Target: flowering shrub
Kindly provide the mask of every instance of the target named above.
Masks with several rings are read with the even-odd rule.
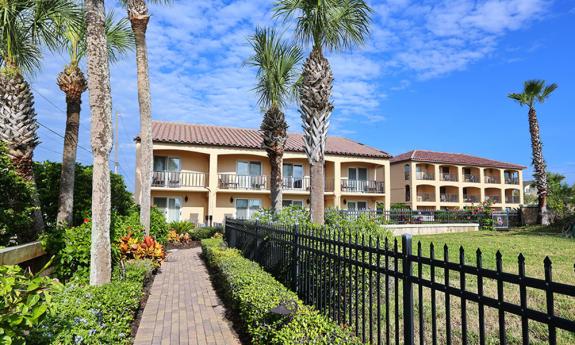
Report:
[[[487,200],[475,206],[474,205],[467,208],[467,210],[471,211],[471,219],[477,219],[479,223],[481,228],[485,230],[494,230],[494,224],[492,216],[493,212],[492,205],[492,201]]]
[[[162,262],[165,257],[164,247],[160,244],[151,236],[145,236],[141,242],[130,233],[128,235],[121,237],[119,247],[121,260],[135,260],[150,259],[158,265]]]
[[[303,208],[298,206],[287,206],[289,207],[284,207],[278,212],[274,214],[272,209],[263,209],[255,213],[253,219],[261,223],[278,223],[287,226],[292,226],[298,224],[301,226],[309,226],[312,224],[310,220],[310,215],[309,210]]]

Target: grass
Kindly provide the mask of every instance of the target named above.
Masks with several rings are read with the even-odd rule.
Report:
[[[552,261],[553,281],[575,285],[575,240],[563,237],[555,228],[528,227],[509,231],[482,231],[478,232],[419,236],[414,236],[413,242],[414,252],[416,252],[417,242],[421,242],[423,256],[429,257],[430,243],[434,244],[436,258],[443,259],[443,248],[446,244],[449,249],[449,262],[459,262],[459,248],[463,246],[466,264],[476,266],[476,248],[481,249],[484,268],[495,269],[497,250],[502,253],[503,271],[518,274],[517,258],[521,252],[525,257],[526,275],[535,278],[544,279],[544,266],[543,261],[547,255]],[[429,303],[431,293],[428,289],[424,289],[423,309],[427,327],[424,331],[428,340],[431,336],[429,326],[432,318],[437,319],[439,343],[445,340],[445,328],[444,295],[438,291],[437,296],[438,314],[432,315]],[[575,298],[555,294],[555,314],[570,320],[575,320]],[[506,337],[509,344],[521,343],[521,321],[519,317],[506,313]],[[486,308],[484,319],[488,336],[487,343],[498,343],[498,314],[494,308]],[[460,343],[460,330],[462,317],[459,298],[451,296],[451,311],[452,335],[454,343]],[[466,313],[471,342],[477,342],[478,326],[478,305],[468,301]],[[548,331],[545,325],[530,320],[530,344],[544,344],[548,342]],[[541,290],[527,289],[527,302],[529,308],[545,312],[546,304],[545,294]],[[504,284],[504,300],[519,305],[519,289],[517,284]],[[484,279],[484,294],[497,299],[497,286],[494,280]],[[575,334],[559,330],[557,340],[559,344],[575,344]],[[477,293],[477,277],[466,275],[466,290]],[[459,287],[460,275],[456,272],[450,270],[450,286]],[[443,269],[437,269],[435,277],[436,281],[444,282]],[[423,266],[422,275],[429,280],[430,274],[429,267]],[[417,300],[417,287],[415,287],[415,313],[419,312],[419,304]]]

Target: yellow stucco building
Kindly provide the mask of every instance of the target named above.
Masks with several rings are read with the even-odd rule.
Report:
[[[153,122],[152,133],[154,144],[154,168],[152,184],[152,203],[164,211],[168,220],[187,220],[195,223],[222,222],[226,216],[249,217],[259,208],[270,208],[270,166],[265,150],[261,148],[261,134],[259,130],[166,122]],[[343,209],[375,209],[378,203],[387,210],[390,206],[390,155],[382,151],[345,138],[330,136],[326,145],[325,166],[325,206]],[[289,133],[283,163],[283,205],[295,204],[308,208],[309,198],[310,167],[303,149],[302,135]],[[139,162],[136,161],[136,174],[135,197],[139,201]],[[138,158],[140,145],[137,140],[136,147]]]
[[[466,206],[476,205],[487,200],[492,201],[492,207],[497,210],[503,210],[509,208],[518,208],[523,202],[523,179],[522,170],[526,168],[520,165],[492,160],[468,155],[420,150],[413,150],[391,158],[391,202],[407,204],[411,209],[428,210],[451,209],[460,209]]]

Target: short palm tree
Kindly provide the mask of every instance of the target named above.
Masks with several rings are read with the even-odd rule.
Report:
[[[363,43],[369,32],[370,15],[372,11],[364,0],[278,0],[275,9],[275,15],[287,19],[294,19],[296,23],[296,37],[303,43],[312,43],[312,50],[303,67],[301,87],[299,89],[299,97],[301,104],[300,111],[303,123],[304,137],[304,146],[311,168],[311,189],[310,194],[311,218],[314,223],[324,223],[324,194],[325,180],[324,176],[325,150],[330,118],[333,108],[330,98],[332,93],[333,75],[328,61],[323,54],[323,47],[334,51],[350,48],[356,45]]]
[[[140,113],[140,140],[139,171],[140,193],[139,197],[140,209],[140,222],[149,235],[150,225],[151,190],[153,168],[152,125],[151,100],[146,39],[146,31],[150,17],[148,9],[147,3],[169,3],[171,0],[119,0],[127,8],[128,16],[135,38],[138,87],[138,98]]]
[[[61,178],[57,219],[57,224],[70,225],[72,221],[73,211],[75,171],[76,158],[80,120],[81,98],[87,87],[87,81],[79,65],[86,52],[85,40],[86,36],[85,24],[83,20],[80,25],[64,25],[64,43],[69,56],[69,62],[58,76],[57,81],[58,86],[65,94],[66,98],[67,112]],[[115,21],[113,12],[109,12],[106,17],[105,26],[109,58],[111,62],[117,61],[118,56],[132,49],[134,44],[133,36],[126,19]]]
[[[35,148],[39,143],[36,131],[38,127],[34,105],[34,101],[30,86],[24,78],[24,73],[33,73],[39,68],[42,45],[46,45],[51,49],[55,49],[60,46],[61,40],[60,24],[66,22],[78,22],[78,8],[71,0],[11,0],[0,2],[0,139],[6,143],[12,160],[20,175],[30,181],[34,182],[33,168],[33,153]],[[32,236],[43,229],[42,215],[39,209],[39,201],[36,195],[36,202],[38,209],[34,216],[35,221],[34,230],[28,235]]]
[[[528,114],[532,151],[532,163],[535,169],[534,176],[538,192],[539,218],[540,224],[547,225],[550,223],[549,215],[547,209],[547,201],[548,187],[546,167],[546,163],[544,159],[542,148],[542,144],[540,136],[540,130],[535,107],[535,103],[543,103],[558,86],[554,83],[547,86],[544,80],[529,80],[524,83],[523,93],[512,93],[507,96],[518,102],[521,106],[526,105],[529,107]]]
[[[110,84],[109,56],[105,26],[106,18],[104,0],[84,0],[86,31],[86,49],[89,97],[91,118],[91,142],[93,158],[92,211],[91,251],[90,264],[90,285],[102,285],[111,281],[111,251],[110,234],[111,212],[111,199],[109,157],[112,146],[112,102]]]
[[[248,59],[247,64],[257,68],[257,85],[255,89],[259,96],[259,104],[266,109],[261,126],[263,137],[262,145],[266,150],[271,166],[271,191],[272,209],[275,213],[282,208],[282,165],[284,149],[287,139],[287,124],[282,109],[295,94],[294,86],[298,78],[296,67],[301,61],[303,56],[300,48],[282,40],[273,29],[267,29],[257,28],[255,34],[249,39],[255,54]]]

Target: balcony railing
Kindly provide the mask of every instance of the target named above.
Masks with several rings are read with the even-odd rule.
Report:
[[[294,191],[309,191],[310,189],[310,177],[297,177],[289,176],[283,178],[283,190]]]
[[[385,194],[385,185],[383,181],[365,180],[357,180],[341,179],[341,191],[344,192],[370,193]]]
[[[509,204],[519,204],[520,202],[520,197],[518,196],[507,196],[505,200],[506,203]]]
[[[459,200],[459,196],[456,194],[441,194],[440,197],[440,201],[443,202],[458,202]]]
[[[500,183],[500,179],[498,177],[492,176],[485,176],[484,179],[485,179],[485,183],[494,184],[498,184]]]
[[[517,177],[506,177],[505,179],[505,183],[508,184],[513,184],[518,185],[519,183],[519,178]]]
[[[231,189],[254,190],[269,190],[269,176],[262,176],[227,174],[219,174],[218,176],[220,189]]]
[[[469,203],[478,203],[480,199],[480,197],[476,195],[464,195],[464,202]]]
[[[486,195],[485,198],[486,201],[490,201],[494,203],[499,203],[501,202],[501,198],[500,196],[492,195],[493,196]]]
[[[155,171],[152,175],[152,187],[167,187],[171,188],[188,187],[207,187],[207,179],[205,173],[189,172],[185,172],[177,171],[179,172],[165,171]]]
[[[426,172],[422,171],[418,171],[420,172],[416,172],[416,179],[419,180],[434,180],[435,178],[433,174],[431,173]]]
[[[441,180],[444,181],[451,181],[455,182],[458,181],[458,178],[456,174],[442,173],[440,176]]]
[[[417,193],[417,201],[420,202],[434,202],[435,200],[435,195],[431,193]]]
[[[464,174],[464,182],[479,183],[480,181],[480,179],[478,175],[468,174]]]

